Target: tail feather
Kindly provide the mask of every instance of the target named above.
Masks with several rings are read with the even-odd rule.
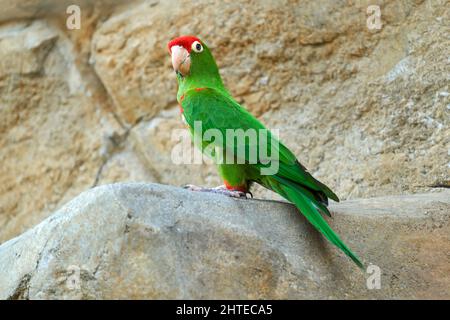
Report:
[[[290,180],[277,176],[272,176],[277,182],[291,187],[306,195],[311,201],[318,211],[327,216],[331,217],[331,214],[327,207],[328,203],[328,199],[324,194],[307,188]],[[282,196],[286,198],[286,194],[283,192]],[[277,192],[281,191],[279,187]]]
[[[330,215],[329,211],[324,204],[316,200],[309,191],[281,178],[276,176],[272,176],[278,183],[271,182],[271,185],[275,191],[294,204],[314,227],[320,231],[328,240],[340,249],[357,265],[362,269],[364,267],[358,256],[351,251],[331,228],[319,212],[321,212]]]

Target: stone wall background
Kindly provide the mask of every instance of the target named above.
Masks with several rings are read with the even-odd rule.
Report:
[[[281,138],[315,176],[330,186],[343,199],[437,190],[431,186],[449,186],[450,174],[449,84],[450,10],[449,1],[438,0],[376,1],[327,0],[309,1],[195,1],[74,1],[0,0],[0,192],[0,243],[23,232],[81,192],[96,185],[120,181],[148,181],[176,185],[190,183],[213,186],[220,183],[213,167],[205,165],[174,165],[171,161],[171,130],[182,127],[176,102],[176,84],[166,47],[168,40],[182,34],[195,34],[204,40],[213,51],[225,82],[235,96],[270,128],[280,129]],[[369,4],[380,4],[383,25],[380,31],[368,30],[366,9]],[[76,3],[81,7],[81,30],[66,29],[66,6]],[[257,190],[258,197],[273,197],[268,192]]]

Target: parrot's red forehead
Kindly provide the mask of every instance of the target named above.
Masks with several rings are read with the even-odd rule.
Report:
[[[189,52],[190,52],[192,47],[192,43],[196,41],[201,42],[197,37],[193,36],[182,36],[171,40],[168,44],[168,49],[170,54],[171,52],[171,48],[176,45],[181,46],[187,50]]]

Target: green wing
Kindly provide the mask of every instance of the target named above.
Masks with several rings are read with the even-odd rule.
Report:
[[[279,170],[276,174],[268,176],[259,175],[255,180],[294,203],[311,224],[319,230],[328,240],[339,248],[362,269],[363,265],[359,259],[343,242],[330,227],[320,213],[330,215],[327,206],[327,197],[338,201],[337,196],[327,187],[312,177],[289,150],[277,140],[276,144],[270,144],[270,132],[267,141],[267,148],[279,153]],[[229,96],[212,88],[207,88],[200,90],[192,90],[187,92],[182,103],[185,118],[191,129],[195,127],[195,121],[201,121],[201,132],[202,138],[206,131],[212,129],[219,130],[222,136],[226,137],[226,129],[241,129],[245,131],[249,129],[266,129],[261,123]],[[247,151],[242,155],[237,152],[237,148],[243,147],[234,141],[232,150],[225,147],[226,152],[231,152],[238,156],[243,156],[248,165],[257,168],[265,167],[265,160],[258,151],[256,163],[251,162]],[[248,150],[251,146],[249,140],[239,142]],[[225,138],[217,144],[221,147],[228,144]],[[203,146],[208,143],[216,144],[216,140],[202,142]],[[257,147],[260,147],[261,142],[257,134]],[[265,155],[270,154],[266,149]]]
[[[208,129],[215,129],[219,130],[224,138],[223,145],[228,145],[226,139],[226,129],[241,129],[245,131],[249,129],[268,129],[251,114],[230,97],[217,90],[210,88],[206,88],[199,91],[195,90],[191,90],[186,93],[182,104],[185,118],[190,127],[194,129],[194,121],[202,121],[202,136]],[[301,165],[291,151],[280,142],[267,130],[267,142],[262,145],[259,135],[256,138],[256,146],[249,144],[249,140],[241,141],[235,141],[234,146],[234,150],[227,150],[227,152],[232,152],[236,155],[240,155],[237,149],[242,148],[246,150],[244,160],[247,164],[251,160],[249,151],[253,146],[256,150],[257,163],[251,162],[254,166],[259,167],[267,166],[267,159],[261,157],[261,155],[271,155],[272,152],[278,153],[279,161],[279,169],[277,176],[290,180],[309,190],[316,191],[327,196],[317,200],[326,202],[326,197],[339,201],[338,197],[325,185],[318,181],[307,172],[306,168]],[[268,149],[260,152],[260,146],[264,146]],[[277,140],[276,144],[271,144],[271,139]],[[244,147],[241,143],[245,143]]]

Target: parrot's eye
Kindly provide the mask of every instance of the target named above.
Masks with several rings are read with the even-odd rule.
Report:
[[[202,52],[203,51],[203,47],[199,41],[194,41],[192,44],[192,50],[193,50],[198,53]]]

